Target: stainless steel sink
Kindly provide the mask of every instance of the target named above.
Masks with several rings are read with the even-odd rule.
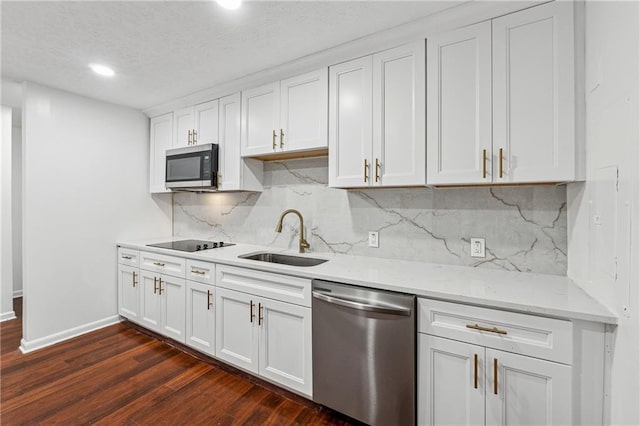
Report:
[[[240,258],[265,262],[283,264],[293,266],[308,267],[315,266],[328,261],[324,259],[305,257],[288,255],[266,252],[259,252],[237,256]]]

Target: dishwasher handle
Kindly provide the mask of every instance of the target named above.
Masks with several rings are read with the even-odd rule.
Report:
[[[408,308],[394,305],[384,304],[371,304],[342,297],[331,296],[321,292],[313,291],[312,296],[317,299],[330,303],[353,309],[372,312],[389,314],[407,316],[411,316],[411,308]]]

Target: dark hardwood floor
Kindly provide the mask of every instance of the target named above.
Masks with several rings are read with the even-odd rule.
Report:
[[[22,299],[14,299],[14,306],[19,319],[1,323],[0,331],[0,424],[5,425],[59,424],[142,425],[152,424],[263,425],[351,425],[357,422],[251,376],[186,349],[148,335],[142,330],[125,323],[108,327],[26,355],[22,354],[18,348],[22,333]]]

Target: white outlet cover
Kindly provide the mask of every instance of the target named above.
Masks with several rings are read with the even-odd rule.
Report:
[[[486,257],[485,248],[485,238],[470,238],[470,253],[471,257],[477,257],[484,258]]]
[[[376,231],[372,231],[368,233],[368,246],[371,247],[378,248],[379,246],[379,233]]]

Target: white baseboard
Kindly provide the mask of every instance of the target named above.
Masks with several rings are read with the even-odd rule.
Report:
[[[13,298],[19,298],[23,296],[23,290],[15,290],[13,293]]]
[[[35,351],[90,332],[115,324],[120,323],[120,317],[116,315],[107,318],[83,325],[34,340],[28,341],[23,338],[19,347],[20,351],[24,354]]]
[[[0,313],[0,322],[2,322],[15,319],[17,318],[14,311],[12,311],[14,310],[3,313]]]

